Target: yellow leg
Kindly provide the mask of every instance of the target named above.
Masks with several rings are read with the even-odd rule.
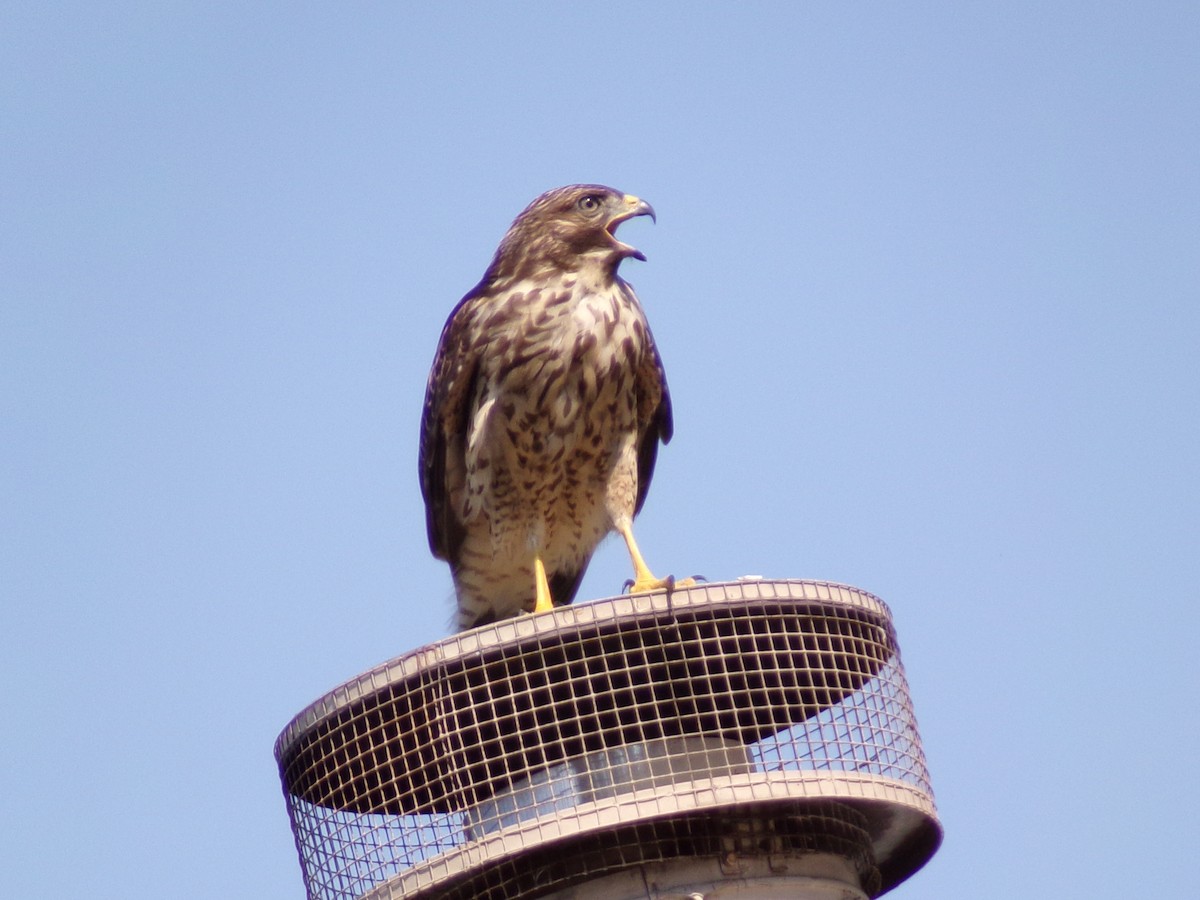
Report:
[[[659,579],[654,576],[645,562],[634,538],[631,525],[627,523],[619,526],[618,530],[625,542],[633,564],[635,576],[629,592],[634,593],[666,589],[677,586],[684,587],[690,586],[696,583],[694,578],[677,580],[669,576],[665,579]]]
[[[545,568],[540,556],[535,556],[535,602],[534,613],[545,612],[553,610],[553,604]]]

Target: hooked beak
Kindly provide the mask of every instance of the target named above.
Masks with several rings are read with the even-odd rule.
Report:
[[[649,216],[656,224],[656,214],[651,204],[632,195],[624,195],[621,202],[620,208],[610,219],[606,229],[613,238],[622,255],[643,261],[647,259],[640,250],[616,240],[615,231],[619,224],[631,218],[642,216]]]

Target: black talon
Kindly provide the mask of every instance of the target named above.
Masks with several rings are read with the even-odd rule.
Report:
[[[629,594],[635,583],[635,580],[631,578],[626,580],[623,585],[622,593]]]

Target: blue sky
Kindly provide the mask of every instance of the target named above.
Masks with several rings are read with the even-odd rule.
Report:
[[[427,554],[415,445],[426,373],[444,316],[480,276],[512,216],[543,189],[596,180],[651,200],[659,217],[622,226],[649,259],[624,263],[654,326],[675,399],[676,439],[663,453],[637,533],[653,569],[720,580],[748,573],[845,581],[881,595],[894,612],[946,835],[941,852],[895,898],[1185,896],[1193,886],[1197,771],[1200,383],[1200,10],[1192,3],[466,5],[8,3],[0,15],[0,659],[5,727],[0,731],[1,865],[6,896],[299,898],[303,890],[272,757],[274,737],[309,702],[362,670],[446,634],[453,604],[448,570]],[[580,598],[613,595],[629,573],[620,541],[609,541],[593,563]]]

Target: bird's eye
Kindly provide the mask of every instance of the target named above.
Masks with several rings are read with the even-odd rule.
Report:
[[[600,197],[594,194],[590,194],[582,197],[578,200],[576,206],[584,215],[593,216],[597,214],[602,208],[602,201]]]

